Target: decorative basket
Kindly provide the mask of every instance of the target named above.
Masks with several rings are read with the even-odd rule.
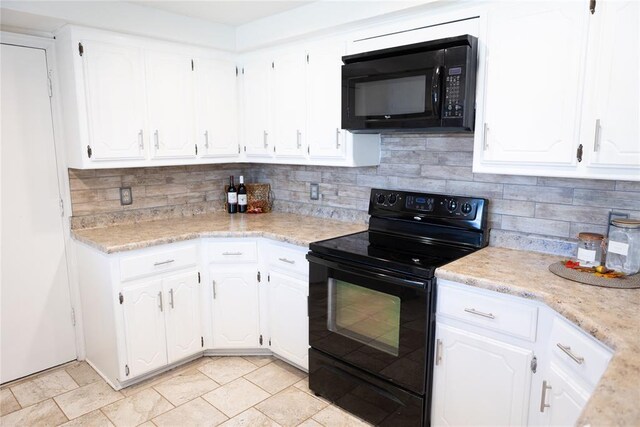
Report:
[[[272,193],[270,188],[270,184],[266,183],[244,183],[247,191],[247,213],[266,213],[271,212],[273,203]],[[229,186],[225,185],[224,190],[225,198],[224,207],[226,212],[227,206],[226,194]]]

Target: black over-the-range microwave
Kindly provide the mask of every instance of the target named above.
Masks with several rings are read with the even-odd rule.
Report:
[[[342,127],[352,132],[409,131],[433,132],[454,131],[474,131],[477,54],[477,38],[469,35],[459,36],[356,54],[343,57],[342,76]]]

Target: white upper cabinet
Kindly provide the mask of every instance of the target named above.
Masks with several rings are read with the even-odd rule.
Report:
[[[235,63],[228,60],[208,59],[195,59],[195,86],[196,108],[196,140],[199,155],[203,157],[213,156],[218,157],[234,157],[239,154],[238,131],[237,87],[238,73]]]
[[[275,118],[275,130],[273,151],[276,157],[304,157],[306,153],[306,116],[305,112],[306,100],[306,55],[304,49],[295,48],[275,56],[273,63]]]
[[[87,40],[82,42],[82,63],[87,103],[88,130],[89,136],[87,151],[91,150],[91,160],[129,159],[145,159],[145,141],[145,130],[146,126],[145,119],[144,65],[140,48]]]
[[[147,103],[149,114],[149,125],[151,134],[152,158],[192,158],[196,156],[195,141],[193,133],[193,74],[191,58],[174,54],[149,51],[145,56],[147,92]]]
[[[346,152],[346,132],[341,127],[341,70],[342,62],[341,58],[345,53],[345,44],[339,41],[319,44],[309,48],[307,70],[308,92],[307,112],[308,116],[307,140],[309,148],[310,159],[344,159]]]
[[[607,175],[613,178],[626,179],[634,175],[640,180],[640,104],[638,96],[640,92],[639,80],[640,72],[639,62],[640,42],[640,4],[636,1],[598,1],[594,15],[591,17],[592,25],[589,42],[589,62],[587,70],[587,92],[585,96],[585,108],[583,132],[584,150],[591,152],[588,156],[589,174],[595,176]]]
[[[247,60],[242,68],[242,120],[243,150],[247,157],[270,157],[273,152],[274,140],[272,120],[272,94],[271,87],[273,76],[273,60],[262,57],[258,57]]]

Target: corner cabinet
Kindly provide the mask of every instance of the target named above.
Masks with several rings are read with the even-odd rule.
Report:
[[[592,13],[589,1],[565,2],[531,2],[488,6],[480,49],[479,98],[474,150],[474,172],[585,178],[640,180],[640,127],[637,97],[626,95],[638,92],[638,73],[640,26],[638,2],[598,1]]]

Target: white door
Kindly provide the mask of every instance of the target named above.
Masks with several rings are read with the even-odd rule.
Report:
[[[542,386],[544,390],[541,390],[540,403],[548,406],[544,407],[540,418],[542,424],[552,426],[568,426],[575,425],[578,418],[589,398],[589,394],[573,382],[570,375],[564,371],[552,361],[546,375],[547,381]],[[534,400],[539,397],[534,395]]]
[[[75,333],[72,323],[67,265],[62,221],[51,108],[48,92],[47,64],[44,50],[2,44],[1,49],[1,169],[0,173],[2,213],[1,218],[1,246],[0,331],[1,339],[0,384],[76,359]]]
[[[148,137],[145,133],[145,113],[144,68],[142,52],[138,48],[93,41],[83,41],[83,53],[82,58],[87,107],[88,127],[92,160],[137,159],[145,159],[145,148]]]
[[[183,56],[165,53],[153,52],[147,52],[145,56],[147,95],[147,109],[148,107],[152,158],[194,158],[196,154],[194,131],[193,72],[191,59]]]
[[[211,267],[210,272],[211,283],[213,294],[213,348],[254,348],[259,347],[259,303],[257,275],[257,269],[246,265],[226,266],[215,265]]]
[[[308,102],[307,107],[308,123],[307,142],[309,146],[309,153],[311,158],[330,158],[343,159],[345,155],[345,139],[346,131],[341,129],[341,70],[342,62],[341,58],[345,53],[345,45],[341,42],[316,47],[310,50],[307,71]]]
[[[264,59],[255,59],[246,63],[242,68],[242,104],[243,144],[245,153],[249,157],[270,157],[273,152],[273,140],[271,119],[272,115],[270,86],[272,82],[272,61]]]
[[[439,324],[436,329],[436,365],[434,369],[432,416],[432,425],[439,426],[481,425],[490,426],[523,425],[527,424],[531,376],[530,363],[533,355],[532,351],[445,325]]]
[[[234,63],[222,60],[198,59],[195,64],[196,89],[195,94],[197,108],[196,112],[197,128],[196,139],[200,156],[206,157],[235,157],[239,155],[239,147],[237,131],[237,122],[236,118],[238,114],[237,103],[237,69]]]
[[[306,91],[305,68],[306,55],[303,49],[293,49],[292,51],[278,56],[274,61],[274,93],[273,98],[275,105],[275,133],[274,150],[276,157],[304,157],[306,149],[306,116],[305,112],[306,102]]]
[[[308,289],[308,281],[295,278],[276,272],[270,272],[269,289],[269,319],[271,350],[279,356],[308,370],[308,356],[309,342],[307,305]]]
[[[585,150],[591,151],[589,166],[629,166],[635,168],[636,180],[640,175],[640,106],[639,98],[640,90],[639,81],[640,69],[639,65],[640,45],[640,3],[636,1],[605,1],[597,3],[596,12],[593,16],[594,31],[589,42],[591,63],[589,69],[593,73],[587,89],[590,93],[585,105],[589,111],[585,116]]]
[[[484,96],[485,101],[484,123],[476,123],[476,138],[483,138],[481,149],[482,161],[486,163],[536,164],[568,167],[577,164],[576,153],[579,138],[581,94],[583,86],[583,70],[587,36],[588,8],[583,2],[515,2],[510,4],[502,3],[493,7],[488,16],[486,43],[486,62]]]
[[[127,350],[127,364],[130,370],[129,379],[168,364],[165,328],[165,312],[168,308],[168,302],[163,292],[162,281],[157,279],[126,287],[122,290],[125,337]]]
[[[197,271],[189,271],[189,272],[177,274],[163,279],[164,293],[167,299],[166,312],[167,349],[169,364],[202,351],[201,338],[202,340],[200,309],[200,290]]]

